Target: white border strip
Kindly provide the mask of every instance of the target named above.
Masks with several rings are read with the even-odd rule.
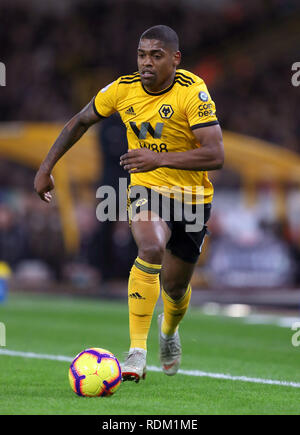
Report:
[[[201,377],[206,377],[216,379],[228,380],[262,384],[290,387],[296,388],[300,388],[300,383],[267,379],[247,377],[248,376],[233,376],[229,374],[225,374],[205,372],[197,370],[182,370],[180,369],[177,373],[188,376]],[[57,355],[39,354],[31,352],[23,352],[4,349],[0,349],[0,355],[9,356],[28,358],[41,359],[59,361],[68,362],[72,362],[73,358],[61,355]],[[154,366],[147,366],[147,370],[155,372],[162,372],[161,368]]]

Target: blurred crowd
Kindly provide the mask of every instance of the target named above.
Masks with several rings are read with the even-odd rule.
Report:
[[[168,24],[178,32],[183,56],[182,67],[192,71],[204,78],[216,103],[218,115],[223,128],[261,138],[300,153],[300,134],[299,89],[291,86],[291,64],[299,60],[299,39],[293,37],[293,28],[300,29],[300,3],[296,0],[274,0],[243,2],[237,0],[207,1],[88,0],[42,2],[37,0],[0,0],[0,26],[1,62],[5,63],[7,71],[7,86],[0,88],[0,121],[65,121],[84,106],[99,89],[119,76],[136,70],[136,50],[139,37],[144,30],[155,24]],[[77,216],[81,237],[80,253],[70,259],[65,251],[57,203],[47,208],[32,191],[34,171],[0,159],[0,261],[6,261],[22,279],[28,274],[38,279],[69,280],[83,286],[87,281],[97,282],[118,277],[125,279],[137,251],[126,222],[100,224],[96,221],[95,204],[77,204]],[[212,230],[211,243],[215,245],[215,257],[210,259],[211,270],[215,267],[215,279],[219,280],[228,273],[228,284],[240,284],[246,277],[232,274],[223,260],[231,258],[237,272],[265,246],[275,254],[260,275],[254,275],[251,268],[262,267],[263,263],[260,259],[247,269],[258,283],[265,281],[271,271],[278,284],[300,282],[300,277],[296,265],[300,257],[298,235],[291,237],[289,222],[275,224],[271,219],[265,224],[262,217],[252,213],[252,222],[242,209],[234,221],[220,219],[224,210],[223,204],[231,204],[222,192],[211,224]],[[118,118],[112,118],[101,128],[99,137],[105,162],[103,174],[99,174],[99,183],[114,185],[121,175],[118,161],[121,150],[127,147],[124,130]],[[105,133],[112,127],[116,133],[117,141],[112,145],[108,140],[113,136]],[[243,237],[246,224],[253,229],[252,238]],[[246,246],[249,254],[243,259],[241,253]],[[239,233],[237,221],[246,223]],[[238,194],[233,185],[232,196]],[[231,234],[231,228],[236,228],[235,234]]]
[[[27,281],[30,285],[60,281],[64,281],[79,287],[93,286],[102,281],[126,277],[136,255],[136,248],[128,227],[128,222],[99,222],[96,217],[96,197],[95,203],[77,202],[75,211],[80,237],[79,251],[75,253],[69,253],[65,246],[58,205],[55,195],[50,205],[41,201],[33,190],[34,171],[16,163],[0,160],[0,261],[8,264],[14,273],[14,277],[24,285]],[[111,176],[116,175],[116,170],[111,172]]]
[[[288,37],[292,31],[290,23],[298,17],[300,24],[300,3],[296,0],[276,0],[243,2],[236,0],[217,2],[174,1],[120,0],[58,1],[44,2],[17,0],[13,2],[0,0],[1,24],[0,28],[1,60],[7,66],[7,87],[1,90],[0,120],[66,120],[84,106],[100,88],[120,75],[136,71],[136,50],[139,37],[143,31],[152,25],[163,23],[170,25],[178,32],[183,56],[182,66],[200,74],[207,82],[211,92],[216,101],[220,119],[224,128],[257,136],[300,151],[299,138],[299,112],[296,107],[299,91],[291,86],[291,64],[298,60],[298,41]],[[257,47],[251,49],[251,42],[257,37]],[[284,39],[284,51],[276,47]],[[275,39],[272,35],[274,31],[283,37]]]
[[[64,254],[63,242],[61,232],[60,218],[56,206],[46,208],[42,202],[38,200],[32,188],[32,183],[34,174],[32,170],[14,163],[0,160],[0,183],[1,187],[0,194],[0,251],[1,261],[7,262],[14,271],[18,272],[19,268],[25,266],[26,262],[30,262],[35,269],[36,260],[44,264],[39,273],[46,273],[48,278],[60,277],[60,263]]]
[[[241,57],[236,60],[235,68],[232,68],[227,76],[228,80],[216,86],[214,95],[221,118],[222,124],[226,129],[266,140],[300,153],[300,114],[298,109],[300,94],[300,89],[290,85],[292,59],[297,59],[296,51],[294,56],[290,55],[291,62],[284,62],[282,57],[273,59],[261,69],[253,60]]]

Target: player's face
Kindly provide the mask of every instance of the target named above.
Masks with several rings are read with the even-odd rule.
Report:
[[[153,39],[141,39],[138,48],[138,58],[137,56],[138,67],[142,82],[146,89],[150,91],[157,92],[166,88],[173,82],[175,71],[180,62],[180,51],[175,52],[164,46],[163,42]]]

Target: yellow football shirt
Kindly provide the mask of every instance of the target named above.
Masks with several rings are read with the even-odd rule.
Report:
[[[127,129],[127,136],[129,149],[135,149],[145,147],[157,152],[183,152],[188,150],[195,149],[201,145],[197,143],[192,130],[198,128],[218,124],[215,109],[215,105],[211,98],[203,80],[189,71],[177,69],[173,84],[159,93],[150,92],[144,88],[138,72],[119,78],[99,91],[94,100],[94,110],[101,117],[107,117],[118,111]],[[149,172],[131,174],[131,185],[141,185],[162,192],[170,190],[181,192],[188,192],[193,201],[182,199],[187,202],[208,203],[212,201],[213,193],[213,188],[206,171],[196,171],[173,169],[163,167]]]

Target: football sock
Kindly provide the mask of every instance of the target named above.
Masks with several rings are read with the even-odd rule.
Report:
[[[131,270],[129,275],[128,292],[129,319],[130,339],[130,348],[138,348],[147,349],[147,339],[154,309],[160,293],[160,279],[159,275],[161,270],[161,265],[153,264],[147,262],[137,257]]]
[[[184,295],[178,300],[172,299],[162,288],[162,297],[164,305],[164,316],[162,324],[162,330],[161,328],[162,333],[168,336],[173,335],[176,331],[180,322],[184,316],[188,308],[191,296],[191,288],[190,283]]]

